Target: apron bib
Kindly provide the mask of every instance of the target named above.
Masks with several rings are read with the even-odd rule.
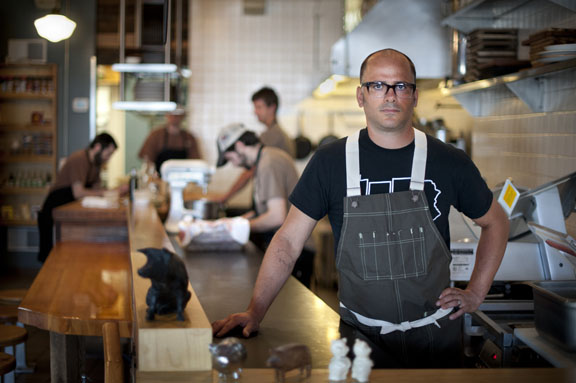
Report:
[[[450,284],[449,273],[450,253],[431,216],[424,190],[424,177],[426,165],[427,147],[426,134],[415,129],[415,146],[410,187],[408,191],[370,195],[361,195],[358,132],[348,138],[346,148],[347,195],[344,199],[344,213],[342,230],[336,260],[340,281],[339,297],[340,301],[340,314],[343,321],[352,326],[367,326],[380,336],[398,331],[402,332],[434,324],[439,327],[438,320],[448,315],[453,309],[439,309],[435,304],[440,294]]]
[[[173,159],[187,159],[187,150],[185,146],[183,149],[169,149],[167,146],[169,137],[166,129],[164,136],[164,144],[162,149],[156,158],[155,164],[156,170],[160,176],[161,175],[160,170],[162,163],[168,160]],[[187,139],[183,136],[184,141]]]

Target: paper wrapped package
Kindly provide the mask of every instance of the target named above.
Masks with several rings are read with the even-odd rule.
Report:
[[[118,208],[118,200],[112,200],[108,198],[96,196],[88,196],[82,198],[81,205],[86,208],[92,208],[109,209]]]
[[[227,218],[223,218],[216,220],[205,220],[195,219],[191,217],[186,217],[179,222],[179,233],[178,235],[181,245],[189,251],[220,251],[225,250],[232,251],[241,250],[243,245],[247,243],[250,232],[250,228],[248,220],[241,217]]]

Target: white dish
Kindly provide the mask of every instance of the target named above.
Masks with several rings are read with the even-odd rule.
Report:
[[[536,61],[536,62],[541,63],[547,63],[565,61],[575,59],[576,59],[576,55],[564,55],[566,56],[548,57],[541,58],[537,60]]]
[[[576,51],[576,44],[558,44],[556,45],[549,45],[545,47],[545,50],[548,51]]]
[[[559,55],[576,55],[576,49],[575,51],[565,50],[561,51],[560,50],[556,51],[545,51],[539,52],[539,55],[542,56],[547,57]]]

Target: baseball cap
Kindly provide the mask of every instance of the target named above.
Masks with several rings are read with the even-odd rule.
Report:
[[[217,139],[218,155],[217,167],[221,167],[227,163],[227,160],[224,156],[225,152],[233,146],[244,133],[248,131],[244,125],[240,123],[232,123],[222,128],[219,134]]]

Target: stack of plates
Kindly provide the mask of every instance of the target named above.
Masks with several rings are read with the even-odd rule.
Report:
[[[549,45],[545,47],[545,50],[539,53],[540,58],[537,59],[536,62],[541,64],[546,63],[550,63],[568,60],[575,59],[576,57],[576,44],[559,44],[557,45]]]

